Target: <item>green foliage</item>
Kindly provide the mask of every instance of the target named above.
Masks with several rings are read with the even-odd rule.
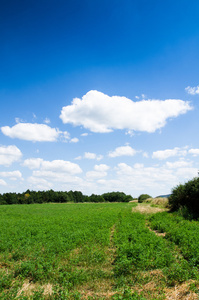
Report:
[[[138,299],[142,300],[149,299],[164,299],[164,290],[167,285],[174,285],[190,279],[199,280],[199,244],[198,240],[199,232],[199,222],[184,220],[182,216],[176,214],[160,213],[147,217],[151,228],[167,233],[165,237],[158,236],[147,228],[145,216],[139,213],[132,213],[132,207],[136,203],[108,203],[55,203],[27,205],[1,205],[0,210],[1,215],[0,222],[0,299],[18,299],[22,300],[35,299],[81,299],[86,296],[86,291],[96,291],[96,295],[88,296],[88,299],[105,299],[104,295],[100,298],[97,290],[105,285],[105,289],[109,286],[109,291],[113,292],[112,299]],[[141,288],[154,279],[158,286],[156,295],[150,295],[150,291]],[[27,295],[22,289],[24,282],[32,285],[31,295]],[[45,295],[44,291],[47,284],[52,285],[52,295]],[[30,196],[26,196],[27,199],[31,198],[31,192],[27,192]]]
[[[100,195],[93,194],[90,196],[83,195],[81,191],[73,191],[65,192],[49,190],[50,191],[37,191],[39,192],[33,191],[28,190],[22,194],[10,193],[6,193],[2,195],[0,193],[0,205],[11,204],[21,204],[44,203],[50,203],[48,202],[57,203],[66,203],[71,202],[76,203],[91,202],[95,203],[108,202],[128,202],[132,200],[132,196],[126,194],[122,192],[117,192],[107,193]]]
[[[169,198],[169,204],[170,204],[173,211],[175,211],[181,209],[183,213],[183,209],[184,207],[188,208],[184,210],[185,214],[185,216],[192,217],[196,218],[199,217],[199,178],[194,178],[183,185],[181,184],[176,187],[172,190],[172,193]],[[188,213],[187,215],[187,209],[190,213],[191,214]]]
[[[136,292],[132,292],[131,290],[127,289],[125,289],[122,294],[117,294],[111,297],[113,298],[110,299],[115,300],[147,300],[146,298],[141,295],[143,294],[139,294]]]
[[[141,203],[145,200],[149,198],[151,198],[151,196],[147,194],[141,194],[138,198],[138,202]]]
[[[37,285],[41,285],[45,283],[52,283],[57,286],[52,299],[67,299],[67,295],[74,299],[79,299],[78,293],[71,294],[73,289],[77,286],[96,279],[107,278],[107,273],[99,267],[107,263],[109,256],[106,250],[110,243],[110,235],[111,229],[116,222],[119,214],[121,210],[131,210],[132,205],[121,203],[86,204],[78,203],[62,204],[43,204],[2,206],[0,208],[1,215],[0,222],[0,267],[6,265],[6,272],[0,271],[0,299],[15,299],[13,290],[13,282],[22,282],[27,281]],[[30,298],[25,295],[21,295],[19,299],[43,299],[41,291],[35,291]],[[16,287],[15,294],[16,294],[20,287]]]
[[[172,254],[169,249],[166,251],[167,246],[165,241],[148,230],[145,226],[145,220],[144,216],[139,213],[126,212],[126,214],[122,214],[117,225],[116,241],[117,249],[117,255],[115,261],[115,266],[114,271],[116,276],[132,274],[138,270],[150,270],[154,269],[161,268],[168,266],[173,262]]]
[[[104,201],[111,202],[128,202],[134,199],[132,197],[132,196],[124,194],[126,193],[120,192],[112,192],[110,193],[105,193],[101,196],[106,200]]]
[[[161,232],[166,232],[166,238],[176,244],[179,248],[183,256],[188,262],[190,266],[194,268],[195,266],[199,267],[199,238],[198,240],[199,232],[199,224],[197,221],[193,221],[185,220],[182,216],[165,213],[159,213],[150,217],[151,226],[152,228]]]

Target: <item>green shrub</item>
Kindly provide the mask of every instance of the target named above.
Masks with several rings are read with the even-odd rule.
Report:
[[[141,203],[145,200],[149,198],[153,198],[149,195],[147,194],[141,194],[138,198],[138,202]]]
[[[199,178],[194,178],[183,185],[181,184],[174,188],[170,197],[169,198],[169,204],[170,204],[173,211],[177,211],[177,210],[181,209],[182,212],[185,211],[187,216],[187,211],[186,209],[182,210],[185,206],[191,214],[188,216],[192,215],[194,217],[198,217],[199,215]]]

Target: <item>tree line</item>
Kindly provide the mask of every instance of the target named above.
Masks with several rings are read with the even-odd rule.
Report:
[[[32,191],[28,190],[23,193],[8,193],[0,194],[0,205],[13,204],[22,204],[45,203],[66,203],[70,202],[75,203],[92,202],[96,203],[103,202],[128,202],[133,200],[132,195],[127,195],[122,192],[113,192],[105,193],[101,195],[92,194],[91,196],[83,195],[81,191],[55,191],[51,190],[45,191]]]

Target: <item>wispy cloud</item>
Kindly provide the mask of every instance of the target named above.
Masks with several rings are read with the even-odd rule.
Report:
[[[76,138],[72,138],[70,141],[70,143],[75,143],[79,142],[79,139],[75,137]]]
[[[191,87],[189,86],[185,88],[185,89],[188,94],[193,95],[199,94],[199,85],[195,87]]]
[[[6,180],[0,179],[0,185],[2,186],[6,186],[8,184],[4,181]]]

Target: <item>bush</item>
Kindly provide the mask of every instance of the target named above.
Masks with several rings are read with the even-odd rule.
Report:
[[[138,198],[138,202],[141,203],[148,198],[152,198],[150,195],[146,194],[141,194]]]
[[[194,178],[183,185],[181,184],[174,188],[170,197],[169,198],[169,204],[171,205],[171,209],[174,211],[181,210],[186,207],[185,211],[187,212],[187,210],[195,217],[199,217],[199,178]]]

